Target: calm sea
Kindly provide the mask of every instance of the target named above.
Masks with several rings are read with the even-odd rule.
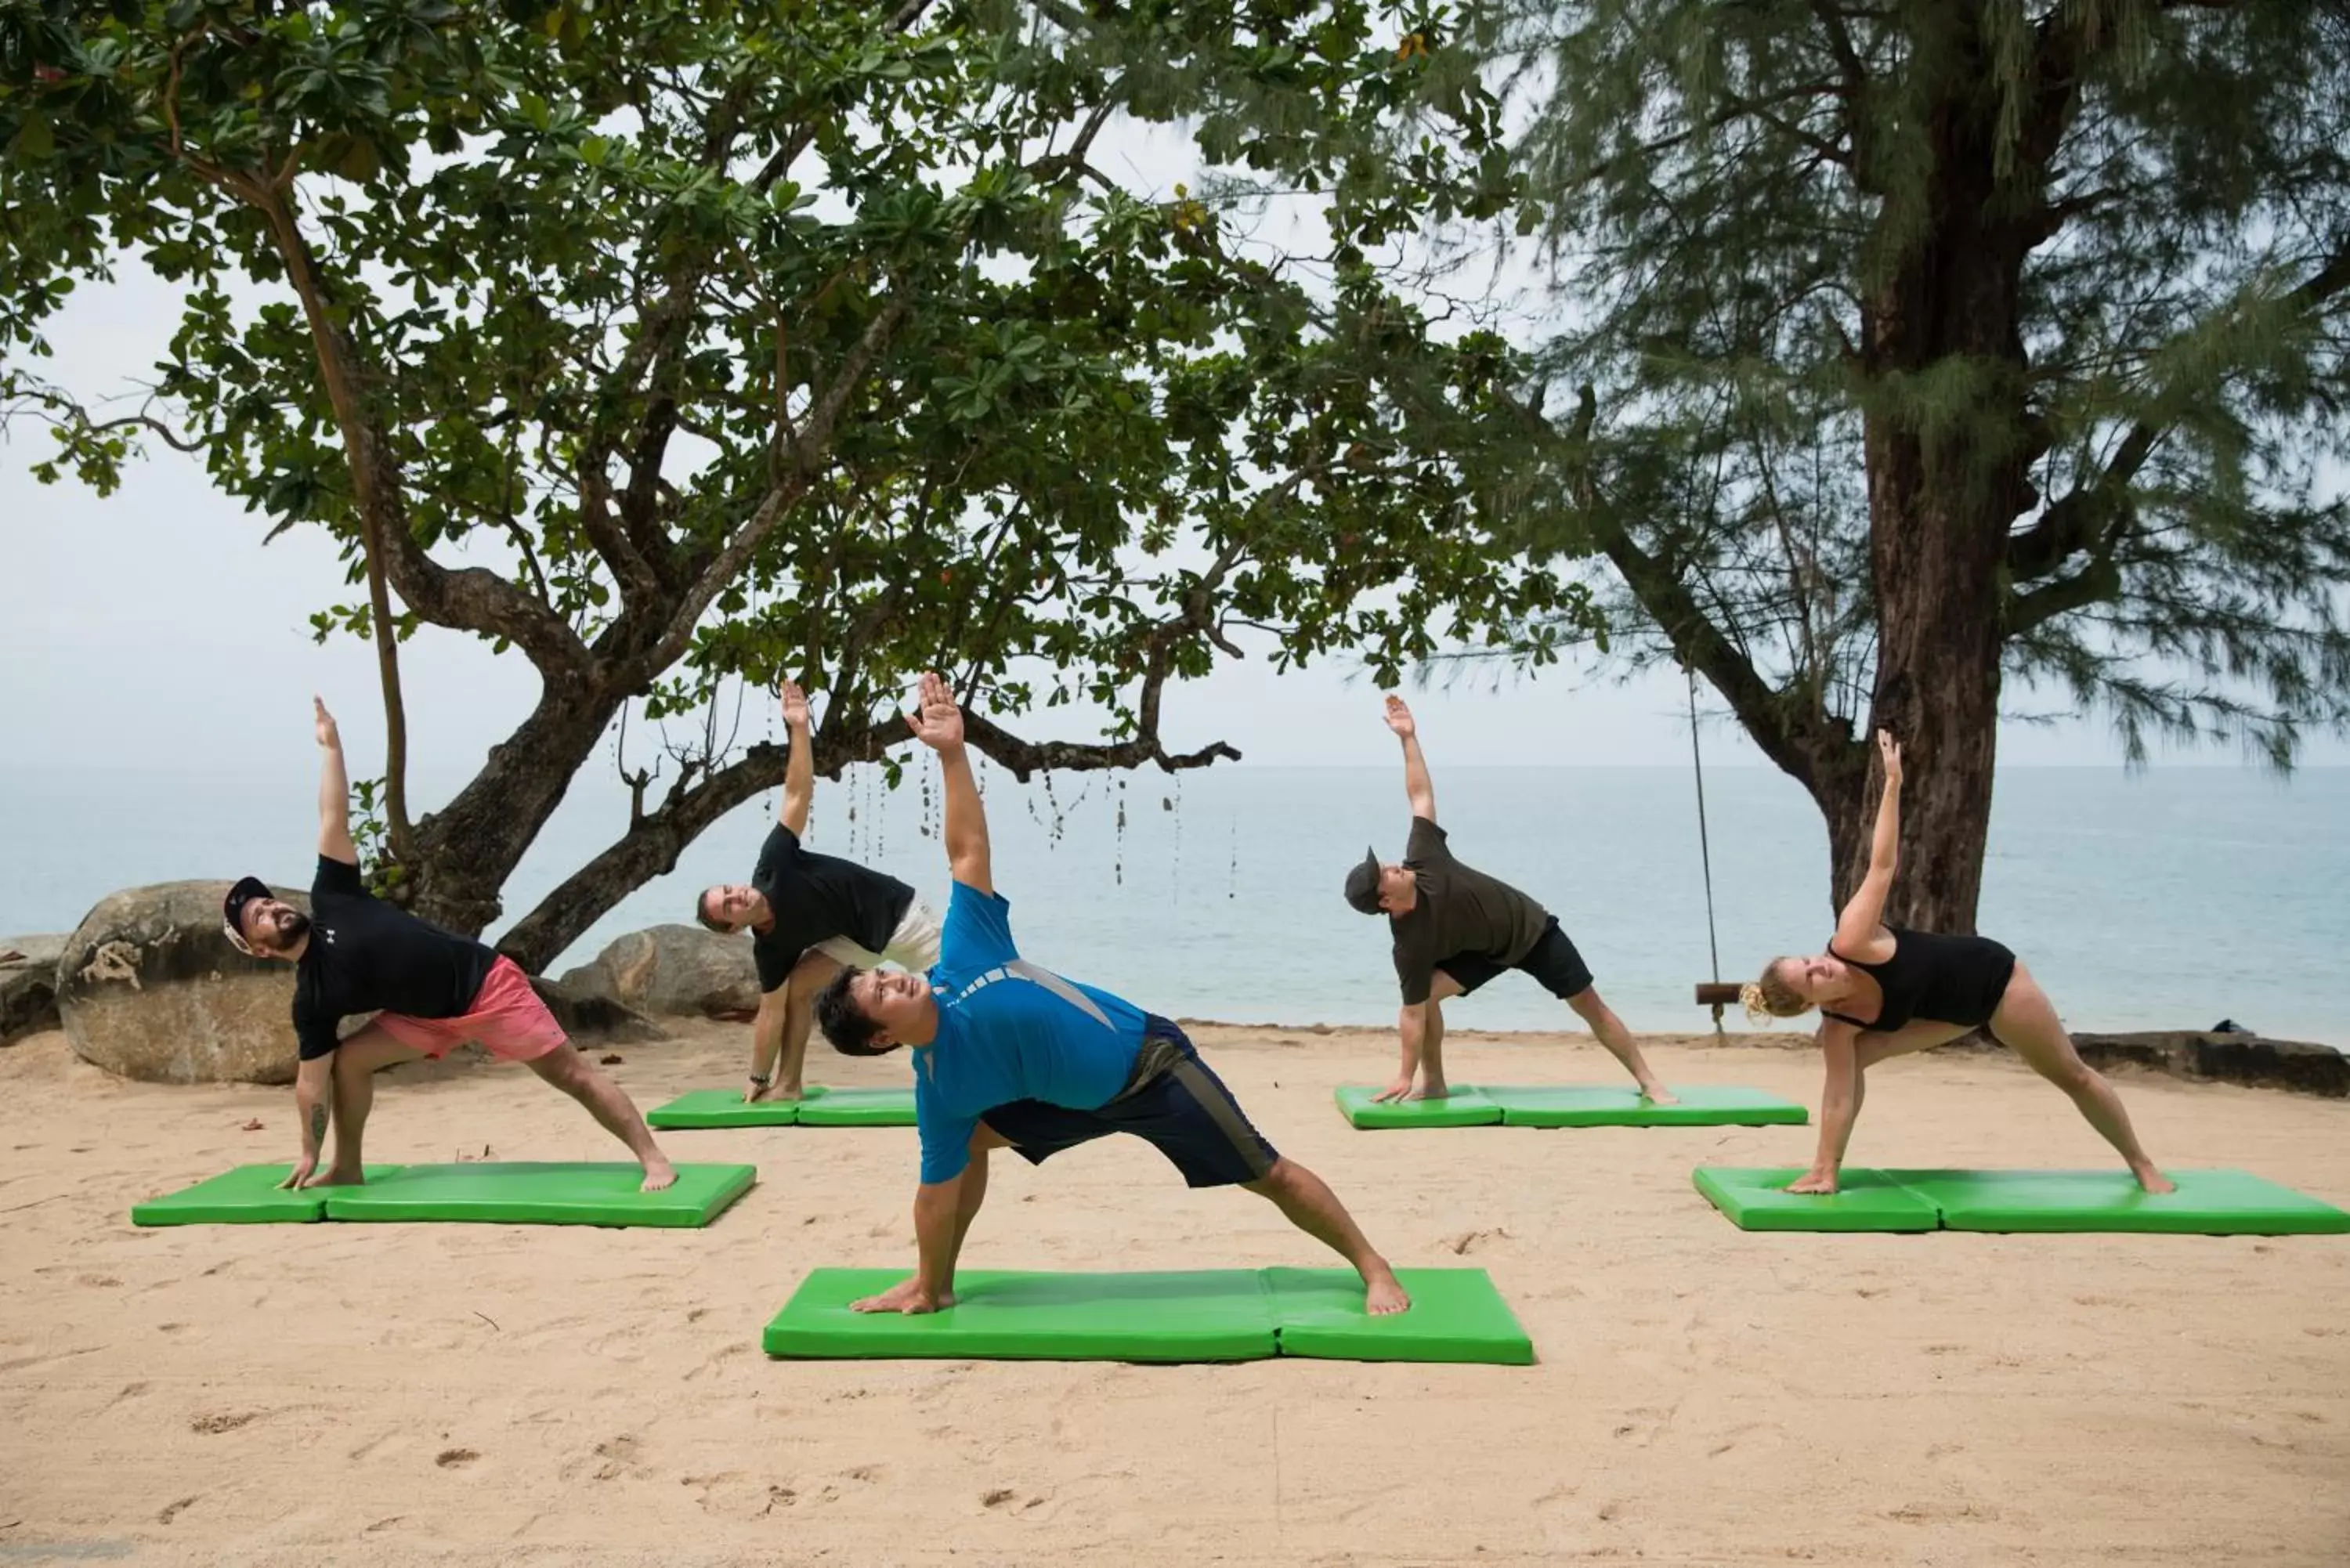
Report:
[[[2207,1027],[2226,1016],[2270,1035],[2350,1046],[2350,768],[2310,769],[2283,783],[2254,770],[2180,766],[2131,777],[2118,769],[2010,769],[1999,777],[1980,927],[2023,954],[2071,1025],[2083,1030]],[[1396,770],[1240,766],[1181,776],[1063,777],[1024,787],[986,770],[998,885],[1014,902],[1014,929],[1031,957],[1161,1012],[1251,1022],[1387,1023],[1396,998],[1381,926],[1347,909],[1337,891],[1346,868],[1369,845],[1397,856],[1409,819]],[[1592,965],[1601,991],[1637,1030],[1703,1028],[1690,986],[1713,974],[1691,777],[1676,769],[1448,768],[1437,778],[1441,813],[1460,857],[1528,889],[1558,915]],[[312,784],[306,778],[78,772],[11,764],[0,773],[0,934],[70,929],[97,898],[122,886],[242,872],[307,879]],[[1829,932],[1824,826],[1799,789],[1773,770],[1722,767],[1706,775],[1721,975],[1742,980],[1774,952],[1814,950]],[[894,794],[870,776],[820,785],[811,845],[871,861],[941,902],[947,888],[933,785],[913,768]],[[764,800],[743,808],[690,848],[675,872],[631,896],[556,965],[577,963],[623,930],[688,918],[694,888],[747,877],[772,809]],[[575,791],[507,888],[516,916],[606,842],[626,814],[616,788],[598,780]],[[1448,1013],[1455,1028],[1556,1029],[1572,1017],[1525,979],[1508,976]]]

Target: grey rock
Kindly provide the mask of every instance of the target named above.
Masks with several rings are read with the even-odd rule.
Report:
[[[170,883],[123,890],[100,900],[66,940],[57,969],[57,1006],[72,1050],[95,1065],[130,1078],[165,1083],[241,1082],[281,1084],[293,1080],[296,1058],[290,1019],[293,967],[238,953],[221,929],[221,902],[229,882],[222,879]],[[307,909],[299,878],[271,884],[286,903]]]
[[[5,1045],[31,1033],[61,1026],[56,998],[57,967],[67,941],[66,936],[47,934],[0,938],[0,1045]]]
[[[2329,1097],[2350,1097],[2350,1056],[2322,1044],[2271,1040],[2243,1032],[2163,1031],[2104,1034],[2074,1034],[2072,1039],[2083,1058],[2095,1064],[2126,1064],[2164,1071],[2178,1076],[2282,1088]]]
[[[761,992],[748,939],[722,936],[696,926],[671,924],[627,934],[612,941],[591,963],[565,972],[557,983],[577,996],[607,998],[646,1015],[740,1019],[756,1011]]]

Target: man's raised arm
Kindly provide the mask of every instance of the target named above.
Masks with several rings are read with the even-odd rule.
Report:
[[[1386,723],[1401,740],[1404,754],[1407,792],[1414,816],[1433,823],[1437,820],[1432,784],[1416,733],[1416,722],[1401,698],[1390,694],[1386,700]]]
[[[812,729],[806,695],[796,683],[787,679],[781,684],[781,704],[787,729],[789,751],[779,820],[796,836],[805,836],[812,805],[814,784]]]
[[[318,801],[319,822],[318,852],[322,857],[356,867],[359,858],[348,826],[349,787],[337,723],[319,698],[314,697],[315,735],[323,753]]]
[[[944,790],[944,838],[953,879],[983,894],[993,894],[991,849],[983,807],[963,740],[962,718],[946,682],[937,673],[927,673],[921,679],[919,713],[907,719],[915,737],[939,753]]]

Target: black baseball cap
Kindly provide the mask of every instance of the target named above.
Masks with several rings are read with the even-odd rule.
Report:
[[[1361,913],[1371,916],[1380,913],[1379,887],[1381,866],[1375,849],[1367,848],[1365,859],[1350,869],[1346,877],[1345,895],[1349,905]]]
[[[242,909],[254,898],[267,898],[273,896],[268,887],[256,877],[248,875],[236,881],[228,891],[224,901],[224,929],[230,941],[239,951],[250,955],[252,950],[244,939],[241,927]]]

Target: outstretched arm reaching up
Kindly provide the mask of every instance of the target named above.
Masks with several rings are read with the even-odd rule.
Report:
[[[1842,952],[1852,953],[1875,940],[1898,864],[1898,800],[1903,777],[1899,746],[1885,730],[1876,732],[1885,778],[1874,832],[1870,867],[1839,917],[1835,940]]]
[[[935,672],[921,677],[919,713],[906,720],[915,737],[939,753],[944,787],[944,837],[953,879],[983,894],[993,894],[991,849],[983,807],[963,740],[962,718],[946,682]]]
[[[1407,792],[1414,816],[1435,824],[1437,818],[1432,784],[1416,733],[1416,722],[1406,703],[1397,695],[1387,696],[1385,717],[1388,727],[1402,740]]]
[[[814,781],[810,713],[806,694],[795,682],[786,679],[781,686],[781,705],[788,733],[788,753],[779,820],[796,836],[804,836],[812,807]]]
[[[348,826],[349,793],[346,766],[336,722],[319,699],[314,696],[314,717],[317,740],[323,753],[318,800],[319,823],[318,853],[325,857],[355,867],[359,860]]]

